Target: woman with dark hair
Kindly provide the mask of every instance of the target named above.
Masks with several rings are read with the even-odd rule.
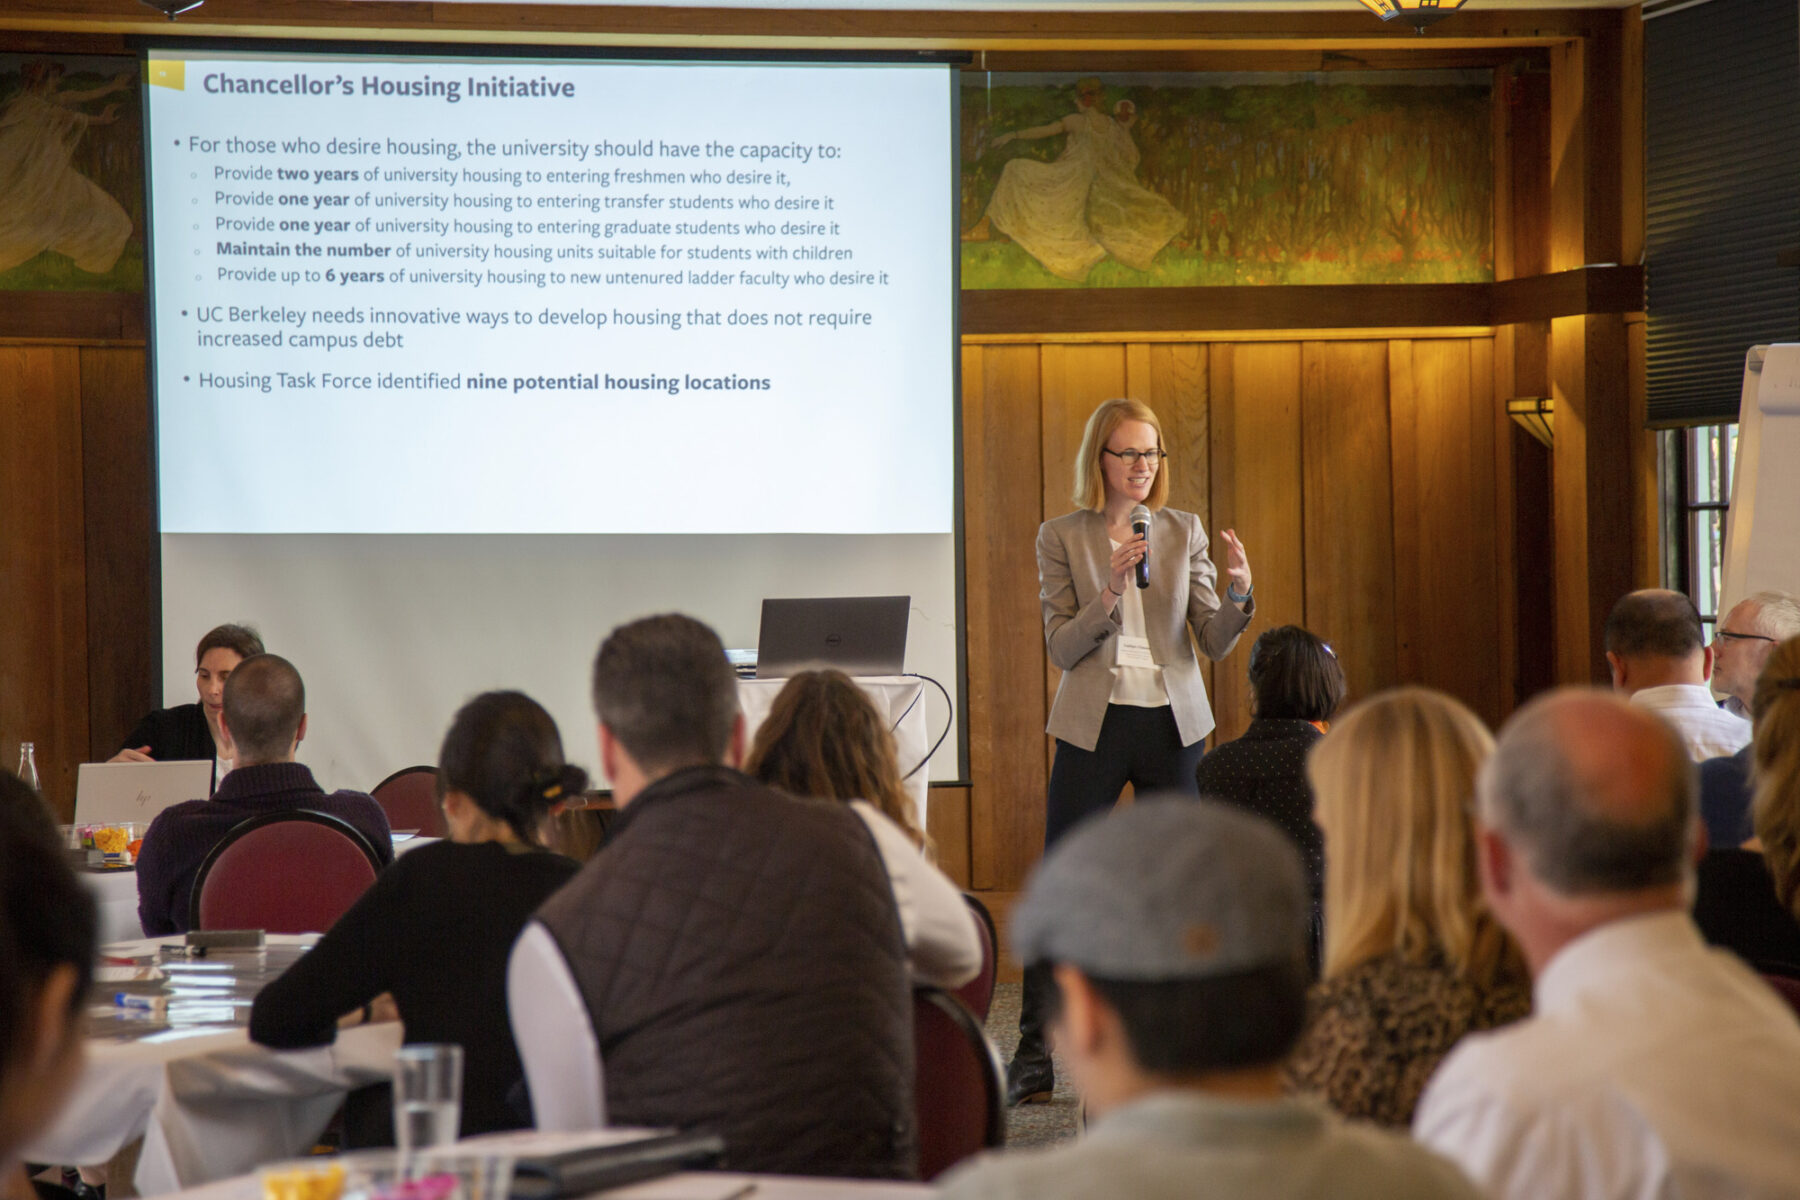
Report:
[[[67,865],[50,814],[34,791],[12,774],[0,770],[0,1195],[31,1196],[16,1155],[54,1119],[74,1084],[83,1057],[82,1007],[92,974],[97,925],[94,903]]]
[[[236,753],[220,724],[225,681],[242,660],[266,652],[261,638],[253,628],[239,624],[223,624],[205,633],[195,651],[195,678],[198,702],[153,711],[144,717],[125,740],[124,747],[108,761],[123,762],[215,760],[214,786],[231,768]]]
[[[261,992],[251,1012],[250,1037],[273,1048],[292,1048],[330,1043],[338,1027],[371,1020],[377,1000],[390,996],[410,1043],[452,1043],[464,1048],[462,1135],[530,1126],[521,1065],[510,1029],[505,993],[507,960],[514,941],[533,911],[575,873],[578,864],[543,848],[543,837],[556,808],[586,787],[586,773],[565,762],[558,729],[544,708],[520,692],[482,693],[458,711],[439,754],[438,791],[450,837],[397,858],[313,949]]]
[[[1196,783],[1201,793],[1245,808],[1276,823],[1302,852],[1314,908],[1312,960],[1316,971],[1322,942],[1321,910],[1324,872],[1323,838],[1313,817],[1314,797],[1305,772],[1306,759],[1344,699],[1347,684],[1332,647],[1300,626],[1286,625],[1261,634],[1251,649],[1247,673],[1252,691],[1252,723],[1240,738],[1215,748],[1196,768]]]
[[[930,842],[918,823],[898,768],[894,739],[872,702],[848,676],[836,669],[802,672],[787,681],[758,730],[744,766],[745,772],[766,784],[796,795],[847,802],[868,827],[884,863],[894,892],[913,977],[920,982],[953,988],[969,981],[981,968],[981,949],[972,912],[953,883],[932,863]]]

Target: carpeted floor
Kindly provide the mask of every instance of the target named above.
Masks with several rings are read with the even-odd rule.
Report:
[[[1050,1102],[1024,1105],[1008,1110],[1007,1146],[1045,1146],[1072,1140],[1076,1133],[1078,1122],[1078,1101],[1059,1062],[1055,1094]],[[997,984],[986,1027],[988,1035],[998,1049],[1002,1068],[1009,1061],[1018,1041],[1018,1018],[1021,984]]]

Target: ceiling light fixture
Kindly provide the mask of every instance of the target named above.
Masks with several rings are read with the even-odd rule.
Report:
[[[1422,34],[1426,26],[1440,20],[1461,7],[1466,0],[1360,0],[1364,5],[1384,21],[1390,21],[1397,18],[1412,24]]]

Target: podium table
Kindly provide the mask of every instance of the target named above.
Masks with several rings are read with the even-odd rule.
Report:
[[[929,747],[923,679],[908,676],[856,677],[855,682],[874,703],[878,712],[883,714],[896,742],[899,769],[902,773],[920,767],[904,784],[913,801],[918,828],[926,829],[929,766],[919,766]],[[744,679],[739,682],[740,703],[745,716],[748,748],[786,680],[782,679]]]

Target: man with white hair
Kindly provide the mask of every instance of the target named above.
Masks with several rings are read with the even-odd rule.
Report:
[[[1715,628],[1712,690],[1723,697],[1723,709],[1749,720],[1752,695],[1764,665],[1777,644],[1800,634],[1800,598],[1779,590],[1755,593],[1734,605]],[[1752,836],[1750,811],[1751,795],[1749,780],[1751,746],[1747,744],[1735,754],[1713,758],[1701,763],[1700,807],[1712,847],[1737,847]]]
[[[1457,1161],[1495,1200],[1727,1197],[1744,1200],[1794,1196],[1800,1173],[1800,1029],[1789,1006],[1733,954],[1706,946],[1688,913],[1696,837],[1694,768],[1672,728],[1638,706],[1598,692],[1569,689],[1527,704],[1504,728],[1478,783],[1477,861],[1487,904],[1516,940],[1533,975],[1534,1015],[1506,1029],[1465,1038],[1430,1081],[1413,1122],[1414,1138]]]

